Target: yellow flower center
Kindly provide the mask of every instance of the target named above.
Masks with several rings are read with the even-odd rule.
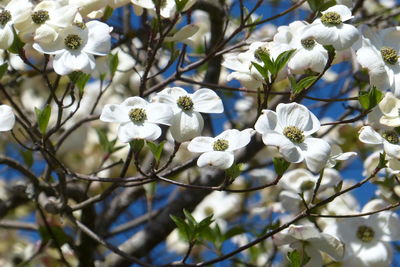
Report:
[[[314,39],[310,38],[302,40],[301,39],[301,43],[304,48],[310,49],[314,47],[316,43]]]
[[[358,228],[356,235],[358,239],[365,243],[368,243],[372,241],[374,237],[375,233],[373,229],[368,226],[363,225]]]
[[[72,50],[76,50],[81,46],[83,41],[82,40],[78,35],[74,34],[68,34],[64,40],[64,43],[66,47]]]
[[[320,19],[321,19],[321,22],[326,26],[336,26],[341,24],[342,22],[341,15],[336,12],[327,12],[323,14]]]
[[[381,55],[384,61],[389,64],[393,65],[397,63],[399,57],[397,52],[394,48],[385,46],[380,49]]]
[[[180,96],[177,101],[177,105],[182,109],[186,111],[192,110],[194,104],[191,98],[187,96]]]
[[[217,140],[213,143],[213,147],[214,151],[225,151],[227,148],[228,150],[229,144],[228,140],[223,139],[219,139]]]
[[[395,133],[397,132],[391,131],[385,131],[382,135],[382,137],[388,141],[389,143],[393,144],[397,144],[399,142],[399,138],[397,134]]]
[[[0,13],[0,24],[3,26],[7,24],[11,19],[12,18],[11,13],[7,10],[2,10]]]
[[[305,139],[304,132],[295,126],[287,126],[283,131],[283,133],[288,139],[294,143],[303,143]]]
[[[48,11],[44,10],[40,10],[33,12],[31,16],[32,20],[35,24],[42,24],[50,18],[49,15]]]
[[[129,117],[131,121],[136,123],[140,123],[144,122],[147,117],[145,110],[141,108],[134,108],[129,111]]]
[[[314,188],[315,184],[313,181],[304,181],[301,185],[300,187],[301,191],[306,191]]]

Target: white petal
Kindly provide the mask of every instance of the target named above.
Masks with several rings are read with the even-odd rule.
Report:
[[[343,243],[335,237],[331,235],[325,233],[321,233],[321,238],[310,241],[315,248],[326,253],[333,259],[336,261],[340,261],[343,258],[344,254],[344,250],[345,248]]]
[[[15,116],[13,112],[11,107],[7,105],[0,105],[0,131],[7,131],[11,130],[14,126],[15,122]]]
[[[182,41],[192,36],[199,30],[199,26],[198,26],[195,24],[190,24],[183,27],[171,37],[166,37],[165,40],[170,42],[173,41]]]
[[[324,69],[328,59],[328,55],[325,49],[320,50],[318,49],[307,50],[309,49],[299,49],[296,53],[289,61],[288,66],[292,73],[297,74],[305,73],[304,72],[309,69],[316,72],[321,73]]]
[[[321,13],[324,14],[328,12],[334,12],[338,13],[341,17],[341,19],[343,22],[348,20],[352,18],[353,17],[351,11],[347,6],[343,5],[336,5],[329,8],[323,12]]]
[[[372,215],[376,221],[376,222],[384,234],[380,240],[388,242],[393,241],[399,241],[400,239],[400,221],[399,217],[396,213],[388,211],[385,211]]]
[[[383,139],[372,127],[368,126],[365,126],[361,128],[359,132],[359,140],[364,143],[369,144],[381,144],[383,143]]]
[[[202,154],[199,158],[197,162],[198,167],[212,166],[216,167],[220,169],[227,169],[232,166],[232,165],[234,161],[234,156],[233,154],[229,152],[217,151],[213,151],[211,152],[207,152]]]
[[[358,252],[342,262],[343,267],[378,267],[389,266],[392,259],[392,249],[390,244],[383,242],[378,242],[372,246],[363,246]]]
[[[79,10],[75,7],[70,5],[65,5],[67,6],[63,6],[56,9],[51,12],[49,12],[50,18],[46,23],[47,24],[58,27],[63,28],[70,26],[73,22]]]
[[[146,100],[140,97],[136,96],[134,97],[130,97],[124,100],[120,105],[124,107],[133,108],[142,108],[146,109],[149,104]]]
[[[152,141],[156,140],[161,134],[162,133],[161,128],[157,125],[153,123],[143,122],[145,123],[138,124],[130,122],[126,122],[128,123],[123,124],[122,123],[118,129],[118,137],[121,141],[122,142],[127,143],[133,140],[134,139],[143,139],[147,140]]]
[[[174,115],[172,121],[170,129],[172,136],[176,142],[181,142],[188,141],[201,134],[204,126],[204,121],[200,113],[196,112],[181,112]]]
[[[305,132],[303,133],[307,136],[312,134],[319,130],[320,126],[320,123],[316,116],[309,111],[305,106],[296,103],[284,104],[280,103],[277,107],[277,112],[278,122],[283,129],[289,126],[295,126]]]
[[[400,159],[400,145],[398,144],[392,144],[385,140],[383,140],[383,148],[386,153],[391,157],[393,157],[397,159]]]
[[[305,267],[309,267],[322,266],[323,264],[323,260],[321,254],[316,248],[309,246],[305,246],[304,251],[305,249],[306,255],[310,257],[310,260],[303,266]]]
[[[276,132],[269,132],[268,134],[264,135],[263,136],[263,142],[267,145],[278,147],[279,151],[286,160],[293,163],[297,163],[301,162],[305,159],[304,158],[299,147],[293,144],[291,141],[281,134]]]
[[[309,239],[318,238],[320,237],[320,233],[319,232],[315,227],[307,225],[291,225],[288,230],[288,234],[299,240],[304,240],[304,241]]]
[[[382,39],[382,43],[386,46],[393,47],[394,49],[398,51],[400,47],[400,27],[388,27],[390,28],[383,29],[379,34]]]
[[[277,115],[274,111],[268,110],[263,110],[263,113],[257,120],[254,127],[257,132],[263,135],[271,131],[277,131],[279,132],[283,130],[281,128],[277,129],[278,126],[277,121],[278,123]]]
[[[241,148],[245,146],[249,143],[251,139],[251,135],[250,132],[245,130],[241,131],[235,129],[231,129],[225,131],[216,137],[215,136],[215,140],[220,139],[224,139],[228,141],[229,145],[228,149],[225,151],[233,151]]]
[[[94,20],[92,20],[86,24],[88,29],[88,40],[83,50],[84,51],[94,55],[105,56],[110,52],[111,46],[111,38],[110,33],[112,29],[107,24]]]
[[[58,74],[62,75],[66,75],[74,71],[81,71],[86,73],[90,73],[95,67],[95,61],[94,57],[83,52],[77,51],[69,52],[71,51],[66,51],[61,54],[57,54],[54,59],[53,64],[54,71]]]
[[[0,27],[3,29],[0,29],[0,49],[7,49],[12,45],[14,38],[13,32],[11,28],[10,24],[6,24],[4,27]]]
[[[173,114],[173,112],[170,106],[166,104],[160,103],[151,103],[147,105],[146,109],[147,121],[166,125],[170,125],[172,120]]]
[[[193,104],[194,102],[193,110],[198,112],[207,113],[222,113],[224,109],[223,106],[222,100],[220,98],[215,92],[210,89],[203,88],[198,90],[192,95],[193,97]]]
[[[356,156],[357,156],[357,153],[355,152],[345,152],[340,154],[339,154],[333,159],[337,160],[344,161]]]
[[[33,48],[41,53],[46,54],[54,55],[59,54],[64,52],[64,44],[63,39],[60,37],[53,42],[37,42],[32,45]],[[48,32],[47,31],[45,27],[39,27],[40,30],[46,31],[45,33],[40,33],[38,37],[40,39],[42,35],[47,36],[52,34]],[[40,41],[40,40],[41,39],[37,40]]]
[[[126,108],[116,104],[106,104],[103,108],[102,112],[100,116],[100,120],[106,122],[116,122],[118,123],[129,122],[130,120],[128,115],[129,109]]]
[[[303,144],[300,145],[301,149],[302,149],[305,160],[306,165],[309,170],[313,172],[319,172],[326,164],[330,154],[330,150],[331,150],[330,146],[327,142],[322,139],[316,138],[306,138]]]
[[[190,141],[190,142],[187,148],[190,152],[198,153],[202,153],[206,152],[213,151],[213,144],[215,140],[211,137],[206,137],[200,136],[202,137],[196,137]]]
[[[328,27],[324,26],[320,21],[317,23],[314,22],[308,29],[306,29],[302,36],[304,38],[312,38],[316,39],[317,42],[323,45],[333,45],[338,39],[338,29],[335,27]]]
[[[354,26],[347,24],[343,24],[337,27],[338,33],[338,39],[334,42],[332,44],[334,48],[340,51],[349,48],[359,39],[360,35],[358,31]]]

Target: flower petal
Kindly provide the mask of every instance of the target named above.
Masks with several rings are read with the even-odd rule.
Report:
[[[202,137],[196,137],[190,141],[190,142],[187,148],[190,152],[198,153],[202,153],[206,152],[213,151],[213,148],[214,138],[210,137],[206,137],[200,136]]]
[[[383,140],[383,148],[385,152],[386,152],[388,156],[393,157],[397,159],[400,159],[400,145],[398,144],[394,144],[387,142],[389,141]]]
[[[152,141],[156,140],[161,134],[162,133],[161,128],[157,125],[153,123],[150,123],[146,122],[138,124],[130,122],[126,122],[128,123],[123,124],[122,123],[118,129],[118,138],[119,138],[121,142],[127,143],[133,140],[134,139],[142,139]]]
[[[268,110],[263,110],[263,113],[257,120],[254,127],[257,132],[263,135],[273,131],[281,132],[282,130],[281,128],[277,129],[278,127],[278,122],[277,115],[274,111]]]
[[[170,125],[173,116],[173,112],[170,106],[166,104],[160,103],[149,103],[146,108],[147,121],[166,125]]]
[[[216,140],[220,139],[224,139],[228,141],[229,145],[228,149],[225,151],[233,151],[241,148],[245,146],[249,143],[251,139],[251,135],[249,131],[245,130],[241,131],[234,129],[229,129],[214,138]]]
[[[170,129],[172,136],[176,142],[182,143],[182,142],[191,140],[195,137],[200,135],[203,129],[204,125],[204,121],[200,113],[196,112],[180,112],[173,116],[171,125]]]
[[[310,135],[318,131],[320,127],[320,123],[313,113],[311,113],[305,106],[296,103],[284,104],[280,103],[277,107],[277,112],[278,122],[283,129],[289,126],[294,126],[298,128],[303,131],[306,136]]]
[[[383,143],[383,139],[372,127],[368,126],[365,126],[361,128],[359,132],[359,140],[364,143],[369,144],[381,144]]]
[[[267,145],[278,147],[279,151],[286,160],[293,163],[297,163],[301,162],[305,159],[304,158],[299,147],[293,144],[291,141],[281,134],[276,132],[269,132],[268,134],[264,135],[263,136],[263,142]]]
[[[231,152],[217,151],[210,151],[212,152],[207,152],[202,154],[199,158],[197,162],[198,167],[212,166],[216,167],[220,169],[227,169],[232,166],[232,165],[234,161],[234,156]]]
[[[313,172],[318,172],[325,167],[331,151],[330,145],[322,139],[316,138],[306,138],[303,144],[300,145],[302,152],[304,156],[306,165],[309,170]]]
[[[14,126],[15,122],[15,116],[13,112],[11,107],[7,105],[0,105],[0,131],[7,131],[11,130]]]
[[[210,89],[203,88],[198,90],[192,95],[193,97],[193,104],[194,102],[193,109],[195,111],[205,113],[222,113],[224,110],[222,101],[218,95],[213,91]]]
[[[336,261],[340,261],[343,258],[344,254],[344,244],[339,240],[335,237],[331,235],[325,233],[321,233],[320,238],[316,239],[313,239],[309,240],[313,247],[317,248],[317,249],[326,253],[333,259]]]
[[[107,55],[110,51],[111,47],[111,38],[110,33],[112,29],[107,24],[94,20],[86,23],[88,30],[88,40],[83,50],[88,53],[95,55],[103,56]]]

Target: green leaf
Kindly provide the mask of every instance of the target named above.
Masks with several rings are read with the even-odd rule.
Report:
[[[144,145],[144,140],[142,139],[135,139],[129,143],[131,147],[132,148],[134,153],[139,153],[143,147]]]
[[[68,235],[64,232],[62,228],[57,226],[51,226],[49,227],[51,232],[52,233],[50,233],[48,228],[44,226],[40,226],[38,230],[43,242],[43,243],[47,243],[49,241],[53,240],[53,235],[56,240],[58,245],[60,246],[68,242],[70,240],[69,239]]]
[[[177,11],[180,12],[184,9],[188,1],[189,0],[175,0],[176,8],[177,6]]]
[[[116,71],[119,63],[118,53],[117,53],[113,55],[111,54],[109,55],[110,65],[110,69],[111,77],[114,77]]]
[[[14,37],[13,42],[9,48],[7,49],[10,53],[19,54],[20,52],[23,48],[25,44],[26,43],[22,42],[13,26],[12,29]]]
[[[39,109],[35,107],[35,112],[37,119],[39,129],[42,134],[45,134],[49,121],[51,113],[51,109],[50,105],[46,105],[44,109],[42,110]]]
[[[269,80],[269,77],[268,72],[264,67],[259,64],[255,62],[251,62],[252,64],[263,77],[264,79]]]
[[[162,143],[156,144],[155,143],[148,141],[146,141],[147,146],[148,146],[152,153],[157,163],[160,159],[162,154],[163,149],[165,142],[165,141],[160,142]]]
[[[238,177],[241,173],[243,169],[243,164],[241,163],[237,164],[234,164],[229,168],[225,170],[225,175],[231,179],[233,180],[234,179]]]
[[[104,151],[108,153],[111,149],[111,145],[105,132],[101,129],[96,129],[96,132],[98,136],[100,145]]]
[[[360,91],[359,97],[358,97],[360,104],[364,109],[369,110],[375,107],[383,98],[383,93],[375,87],[372,87],[369,92],[364,91]]]
[[[317,12],[323,11],[336,4],[336,1],[334,0],[307,0],[308,3],[312,11]]]
[[[289,50],[282,53],[276,58],[275,63],[275,71],[274,75],[278,74],[281,69],[285,66],[293,54],[296,50],[297,49],[291,49],[293,50]]]
[[[192,234],[188,225],[183,219],[177,216],[171,215],[170,216],[170,217],[174,222],[176,224],[181,235],[186,241],[191,241],[192,237]]]
[[[75,86],[79,89],[80,95],[82,95],[84,91],[85,86],[90,79],[91,76],[82,72],[78,71],[75,71],[68,75],[71,82],[75,84]]]
[[[281,158],[273,158],[273,162],[275,170],[275,173],[276,171],[277,175],[282,176],[288,168],[290,166],[290,162],[287,162],[285,159]]]
[[[196,228],[197,224],[197,222],[193,216],[192,216],[190,212],[185,209],[183,209],[183,210],[185,217],[188,221],[191,226],[193,226],[193,228]]]
[[[379,158],[379,162],[377,168],[381,168],[380,169],[388,167],[387,166],[388,160],[386,160],[386,153],[380,153]]]
[[[295,250],[287,253],[287,257],[290,263],[291,267],[300,267],[302,266],[301,263],[302,262],[300,254],[297,250]]]
[[[113,8],[107,5],[104,12],[103,17],[101,19],[102,21],[106,21],[111,17],[114,10]]]
[[[294,87],[292,85],[293,92],[296,94],[298,94],[302,92],[302,91],[310,86],[318,79],[318,76],[308,76],[299,81]]]
[[[25,164],[29,167],[31,167],[33,165],[34,161],[33,152],[29,150],[19,150],[20,153],[23,159]]]
[[[0,79],[2,78],[7,71],[8,69],[8,65],[9,64],[5,63],[1,65],[0,66]]]

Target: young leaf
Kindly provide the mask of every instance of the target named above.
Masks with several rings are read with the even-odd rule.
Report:
[[[295,49],[291,49],[293,50],[289,50],[282,53],[276,58],[275,63],[275,75],[279,73],[279,72],[287,63],[295,51]]]
[[[269,79],[268,75],[268,71],[262,66],[259,64],[255,62],[251,62],[252,64],[263,77],[263,78],[267,80]]]
[[[114,76],[118,66],[119,62],[118,53],[114,54],[115,55],[110,54],[109,58],[110,62],[110,69],[111,77],[113,77]]]
[[[285,159],[281,158],[273,158],[273,162],[275,170],[275,173],[276,171],[277,175],[282,176],[288,168],[290,166],[290,162],[287,162]]]
[[[184,9],[186,5],[189,0],[175,0],[176,8],[177,6],[177,11],[180,12]]]
[[[379,158],[379,162],[377,168],[381,168],[380,169],[388,167],[387,166],[388,160],[386,160],[386,153],[380,153]]]
[[[35,112],[37,119],[39,129],[42,134],[45,134],[49,121],[51,113],[51,109],[50,105],[46,105],[44,109],[42,110],[39,109],[35,107]]]
[[[96,132],[98,136],[100,145],[105,152],[110,152],[111,147],[110,142],[107,137],[106,133],[104,133],[104,131],[100,129],[96,129]]]
[[[244,165],[240,163],[238,164],[234,164],[229,168],[225,170],[225,175],[231,179],[233,179],[232,180],[236,178],[241,174],[243,166]]]
[[[129,143],[131,147],[132,148],[134,153],[139,153],[143,147],[144,145],[144,140],[142,139],[135,139]]]
[[[10,53],[19,54],[20,52],[23,48],[25,44],[26,43],[22,42],[13,26],[12,29],[14,37],[13,42],[9,48],[8,49],[8,50]]]
[[[184,239],[187,241],[191,241],[192,237],[191,231],[188,225],[182,218],[172,215],[170,215],[170,217],[174,222],[177,226],[179,231]]]
[[[299,94],[300,93],[305,89],[307,88],[312,84],[318,79],[318,76],[308,76],[299,81],[295,86],[296,87],[292,87],[295,94]]]
[[[360,104],[364,109],[369,110],[376,106],[383,98],[383,93],[375,87],[372,87],[369,92],[364,91],[360,91],[359,97],[358,97]]]
[[[290,263],[291,267],[299,267],[303,266],[301,264],[301,261],[302,263],[300,253],[296,250],[289,252],[287,254],[288,259]]]
[[[165,142],[165,141],[162,142],[158,144],[152,143],[154,142],[146,141],[147,146],[148,146],[152,153],[157,163],[160,159],[162,154],[163,149]]]
[[[9,64],[5,63],[1,65],[0,68],[0,79],[2,78],[7,71],[8,67],[8,65]]]

